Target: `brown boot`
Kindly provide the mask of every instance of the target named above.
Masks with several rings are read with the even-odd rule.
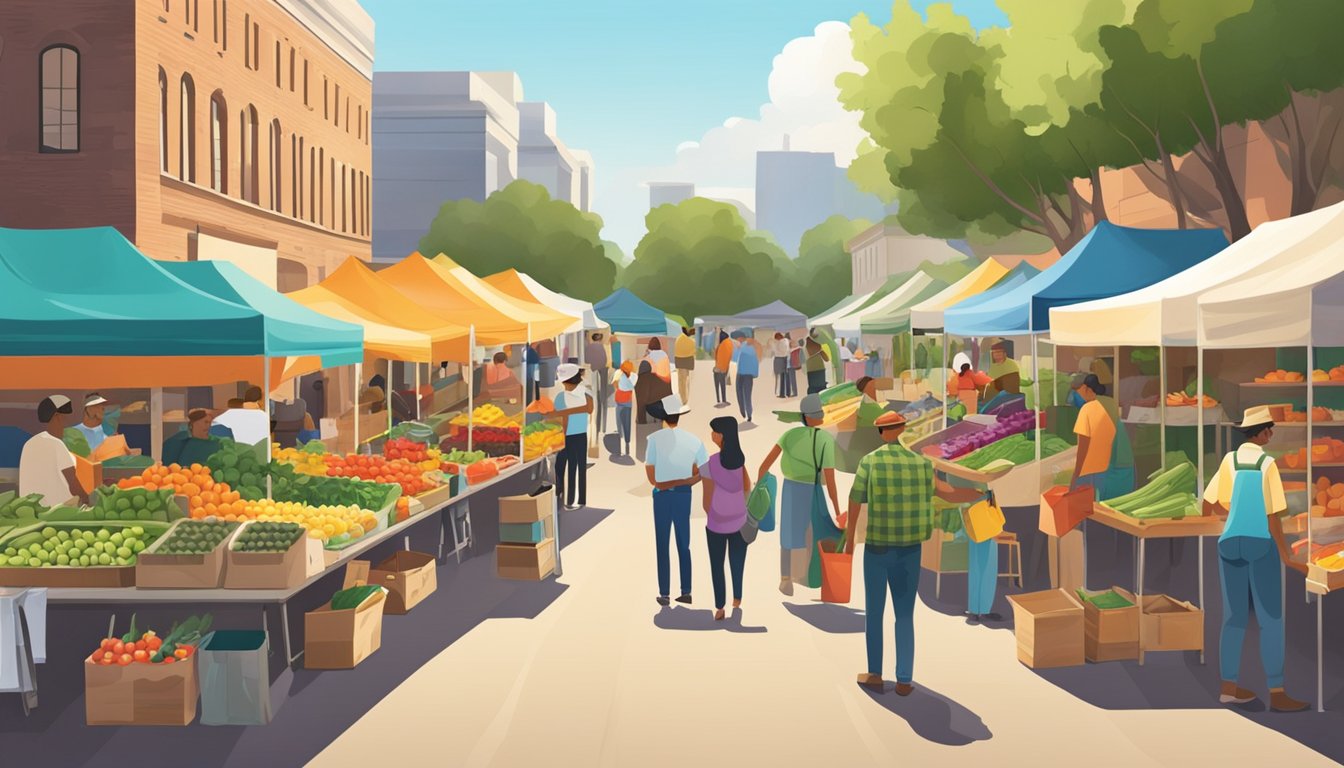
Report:
[[[1245,704],[1255,700],[1257,698],[1254,692],[1239,686],[1234,682],[1222,681],[1219,700],[1223,704]]]
[[[883,693],[885,683],[881,676],[868,673],[862,673],[857,676],[857,681],[859,685],[878,693]]]
[[[898,695],[903,697],[908,696],[914,691],[914,687],[912,683],[906,683],[896,682],[895,691]]]
[[[1288,696],[1282,688],[1270,689],[1270,706],[1271,710],[1279,712],[1296,712],[1306,710],[1310,705],[1306,702],[1297,700]]]

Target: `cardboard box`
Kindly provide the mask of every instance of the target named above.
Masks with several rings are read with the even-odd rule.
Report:
[[[548,538],[554,538],[552,521],[549,517],[544,520],[530,523],[501,523],[499,529],[499,540],[504,543],[514,543],[537,544]]]
[[[1139,606],[1134,594],[1116,586],[1113,591],[1133,603],[1130,607],[1102,610],[1089,602],[1083,602],[1084,616],[1084,649],[1086,661],[1097,662],[1137,659],[1139,655]],[[1090,596],[1098,591],[1087,591]]]
[[[549,487],[538,495],[526,495],[506,497],[502,497],[498,500],[499,514],[499,523],[504,524],[528,524],[551,518],[554,505],[554,489]]]
[[[173,664],[101,665],[85,660],[85,688],[86,722],[90,725],[189,725],[195,718],[200,694],[195,656]]]
[[[316,610],[305,614],[305,641],[304,666],[308,669],[350,669],[378,650],[381,644],[382,618],[386,602],[384,593],[376,593],[355,609],[333,610],[329,602]],[[346,571],[343,589],[366,583],[370,573],[368,561],[350,561]]]
[[[554,569],[554,539],[548,538],[537,544],[497,544],[497,575],[502,578],[539,581],[549,576]]]
[[[318,564],[317,573],[326,567],[320,541],[304,535],[284,553],[239,552],[232,548],[242,534],[241,530],[235,534],[226,550],[223,585],[227,589],[291,589],[301,585],[311,575],[310,571]],[[244,523],[243,528],[253,523]]]
[[[1203,650],[1204,636],[1204,612],[1189,602],[1177,600],[1167,595],[1144,595],[1141,602],[1142,610],[1140,618],[1140,646],[1142,651]]]
[[[168,532],[158,538],[153,544],[138,555],[135,569],[137,586],[148,588],[217,588],[222,586],[227,550],[242,526],[237,526],[212,552],[201,555],[180,555],[158,554],[161,547],[187,519],[182,519],[175,522]]]
[[[1084,608],[1073,595],[1064,590],[1048,590],[1040,592],[1009,595],[1008,599],[1013,605],[1018,659],[1027,666],[1033,668],[1048,668],[1080,665],[1084,663]]]
[[[384,614],[403,615],[437,589],[436,563],[434,555],[410,551],[400,551],[379,564],[369,575],[370,583],[382,586],[388,590]]]

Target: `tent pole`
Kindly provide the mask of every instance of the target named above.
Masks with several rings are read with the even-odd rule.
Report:
[[[271,411],[271,378],[270,359],[263,356],[263,411],[266,415],[269,424]],[[272,459],[272,435],[268,428],[265,444],[265,455],[267,468],[266,475],[266,487],[267,499],[273,499],[272,478],[269,465]]]
[[[1159,398],[1158,405],[1159,409],[1160,453],[1160,467],[1166,470],[1166,432],[1167,426],[1166,397],[1168,384],[1167,379],[1166,347],[1159,346]],[[1202,410],[1202,402],[1195,405]]]
[[[469,342],[467,359],[468,377],[468,428],[467,451],[473,450],[474,404],[474,350],[475,346],[474,323],[469,328]]]
[[[527,349],[530,349],[532,341],[532,335],[531,322],[527,323],[526,340],[526,345],[522,354],[523,363],[521,380],[523,389],[522,401],[524,405],[524,410],[522,414],[522,425],[520,426],[519,451],[519,457],[520,461],[525,460],[525,442],[523,434],[523,429],[526,425],[527,417],[527,408],[529,404],[527,398],[527,367],[526,363]]]
[[[417,421],[421,419],[421,364],[417,362],[415,365],[414,382],[415,394],[415,414]]]
[[[941,344],[942,352],[941,387],[940,394],[944,403],[942,422],[942,428],[946,430],[948,422],[947,419],[948,410],[951,405],[950,398],[947,392],[947,387],[948,379],[947,375],[948,365],[948,347],[950,343],[950,335],[943,329]]]
[[[1204,412],[1203,407],[1197,407],[1197,475],[1197,490],[1201,499],[1205,486],[1205,470],[1204,465],[1205,457]],[[1202,346],[1197,346],[1197,390],[1196,394],[1197,406],[1202,406],[1204,395],[1204,350]],[[1165,402],[1165,392],[1161,397]],[[1220,425],[1215,425],[1215,429],[1220,429]]]
[[[1038,468],[1040,467],[1041,455],[1040,414],[1043,409],[1040,394],[1038,352],[1038,337],[1035,333],[1031,333],[1033,372],[1033,396],[1036,407],[1034,418],[1033,430],[1035,434],[1034,448],[1035,452],[1035,458]]]
[[[353,439],[352,452],[357,454],[359,452],[360,402],[360,383],[362,380],[362,371],[363,365],[361,361],[354,364],[353,372],[354,378],[354,387],[353,391],[355,400],[353,412]]]
[[[163,389],[159,387],[150,388],[151,444],[151,455],[157,463],[162,463],[162,454],[164,423],[163,416]]]
[[[393,360],[388,357],[387,364],[387,377],[385,393],[385,408],[387,412],[387,430],[390,434],[393,425],[392,402],[392,394],[394,386],[393,367]]]

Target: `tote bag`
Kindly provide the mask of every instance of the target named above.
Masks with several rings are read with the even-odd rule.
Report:
[[[812,546],[807,581],[807,586],[814,589],[822,587],[822,572],[821,549],[818,545],[824,541],[829,541],[833,544],[842,537],[843,531],[835,525],[830,513],[825,491],[821,482],[820,458],[815,451],[816,431],[813,437],[814,480],[811,510]],[[836,550],[832,545],[831,550]]]

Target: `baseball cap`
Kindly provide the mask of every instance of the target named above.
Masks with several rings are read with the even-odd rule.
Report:
[[[668,415],[678,415],[687,413],[691,410],[683,402],[677,394],[671,394],[661,399],[660,403],[664,411]]]
[[[96,393],[89,393],[86,397],[83,404],[85,408],[93,407],[99,405],[105,404],[109,402],[106,398],[95,392]]]
[[[71,400],[63,395],[56,394],[45,398],[38,404],[38,418],[41,423],[49,423],[56,413],[73,414],[73,408]]]
[[[803,397],[800,403],[800,410],[805,417],[816,418],[822,418],[824,415],[824,408],[819,396],[814,394]]]

